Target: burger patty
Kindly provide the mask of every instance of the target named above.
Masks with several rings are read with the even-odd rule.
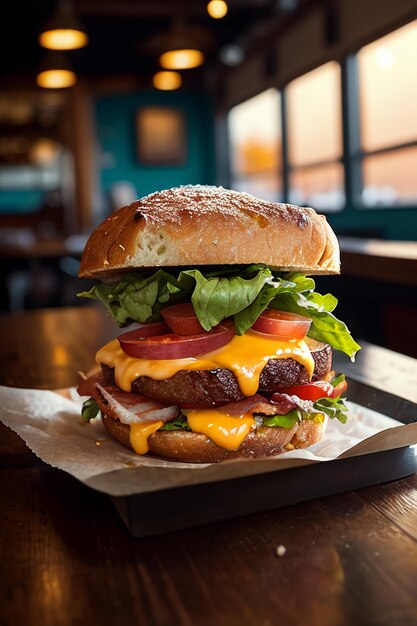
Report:
[[[132,384],[132,392],[146,396],[152,399],[170,404],[189,404],[205,406],[226,404],[244,399],[237,380],[232,371],[222,368],[211,370],[181,370],[168,379],[156,380],[143,376],[136,379]],[[270,359],[261,373],[259,391],[268,394],[275,392],[296,384],[304,384],[309,382],[307,371],[301,364],[292,359]],[[332,358],[332,351],[329,345],[318,343],[311,352],[314,362],[313,380],[318,380],[322,378],[331,370]],[[102,370],[106,384],[114,384],[114,370],[102,364]]]

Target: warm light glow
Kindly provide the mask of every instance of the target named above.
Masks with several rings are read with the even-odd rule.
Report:
[[[67,50],[78,49],[84,47],[88,44],[88,36],[83,31],[71,29],[53,29],[55,30],[44,31],[39,37],[39,44],[45,48],[56,50]]]
[[[160,71],[155,74],[153,78],[153,84],[156,89],[163,90],[175,90],[179,88],[182,84],[182,80],[181,76],[178,72],[174,71]]]
[[[54,163],[59,151],[59,145],[54,141],[46,137],[41,137],[36,139],[32,145],[29,152],[30,160],[35,164],[48,166]]]
[[[358,61],[361,133],[362,147],[366,152],[413,141],[417,139],[417,87],[415,61],[417,50],[417,19],[405,26],[362,48],[358,54]],[[383,158],[374,162],[384,162]]]
[[[76,76],[74,72],[67,70],[57,69],[52,70],[48,70],[40,72],[37,76],[37,82],[38,86],[45,88],[50,88],[55,89],[64,88],[72,86],[76,83]]]
[[[215,19],[219,19],[224,17],[228,13],[228,8],[227,3],[223,0],[211,0],[207,6],[207,10],[210,16]]]
[[[386,69],[391,68],[394,64],[394,57],[390,49],[386,47],[380,47],[376,52],[376,59],[381,68]]]
[[[176,70],[195,68],[203,64],[204,60],[204,56],[202,52],[196,49],[180,49],[176,50],[171,50],[164,53],[160,56],[159,61],[162,68]]]
[[[288,112],[288,146],[290,163],[295,166],[306,165],[322,161],[337,160],[342,154],[342,130],[340,85],[341,75],[340,65],[333,60],[305,74],[289,83],[287,90]]]
[[[274,89],[270,89],[232,108],[228,117],[228,121],[231,145],[232,188],[241,191],[246,191],[262,198],[272,201],[280,200],[282,191],[282,178],[279,172],[282,168],[281,157],[281,132],[280,117],[281,103],[280,94]]]

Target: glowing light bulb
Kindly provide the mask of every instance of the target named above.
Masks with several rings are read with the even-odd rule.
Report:
[[[38,74],[36,79],[38,86],[45,88],[57,89],[64,88],[72,86],[76,83],[76,74],[70,70],[58,69],[52,69],[43,71]]]
[[[165,69],[179,70],[184,69],[189,69],[197,67],[203,64],[204,60],[204,55],[200,50],[194,49],[179,49],[175,50],[171,50],[164,53],[160,56],[159,61],[160,65]]]
[[[176,90],[181,86],[182,82],[182,77],[178,72],[174,71],[161,71],[156,73],[153,77],[153,85],[156,89],[163,90]]]
[[[207,10],[210,16],[215,19],[220,19],[224,17],[228,12],[228,8],[227,3],[223,0],[211,0],[207,6]]]
[[[78,49],[84,47],[88,44],[88,36],[83,31],[72,29],[66,29],[54,29],[43,32],[39,37],[39,42],[42,47],[55,50],[67,50]]]

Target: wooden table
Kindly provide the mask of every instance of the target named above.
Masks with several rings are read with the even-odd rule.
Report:
[[[305,503],[262,514],[149,539],[131,539],[107,496],[93,491],[61,471],[49,467],[35,457],[15,434],[2,426],[0,443],[1,543],[0,624],[7,625],[79,626],[100,624],[174,626],[214,625],[273,626],[277,624],[311,626],[376,625],[403,626],[417,623],[417,476],[385,485]],[[2,317],[2,357],[0,367],[1,384],[25,387],[56,388],[74,384],[77,370],[90,368],[96,348],[114,334],[114,327],[97,308],[87,308],[41,311]],[[367,346],[358,360],[359,376],[378,385],[395,387],[395,370],[402,381],[402,393],[415,395],[416,360]],[[280,557],[275,554],[278,545],[286,546],[286,553]]]
[[[397,284],[415,286],[417,285],[417,241],[391,241],[340,236],[339,240],[341,255],[341,261],[342,273],[347,276],[352,276]]]

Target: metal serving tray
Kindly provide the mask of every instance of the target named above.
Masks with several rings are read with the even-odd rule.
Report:
[[[304,501],[354,490],[409,476],[417,471],[417,456],[415,447],[408,446],[354,457],[216,482],[172,488],[148,493],[112,498],[114,504],[133,537],[146,537],[274,509]],[[380,412],[405,424],[417,422],[417,404],[351,379],[349,383],[349,399],[363,406]]]

